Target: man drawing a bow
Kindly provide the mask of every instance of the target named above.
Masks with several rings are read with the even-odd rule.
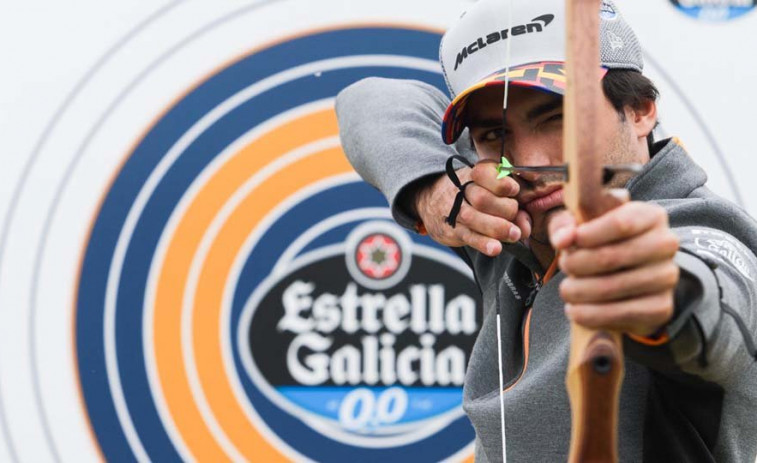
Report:
[[[359,174],[385,194],[399,223],[451,247],[471,266],[483,296],[485,318],[468,366],[464,391],[464,408],[476,430],[476,461],[566,461],[571,433],[571,412],[565,385],[571,324],[622,334],[625,366],[617,424],[618,456],[621,461],[754,461],[757,450],[757,223],[737,207],[705,188],[706,176],[676,139],[654,141],[652,132],[657,122],[657,89],[643,74],[642,48],[612,0],[602,1],[598,12],[600,65],[595,74],[603,93],[591,135],[599,150],[607,187],[626,189],[630,194],[616,208],[582,224],[565,207],[564,182],[577,170],[563,161],[565,71],[566,8],[560,0],[479,0],[444,34],[439,59],[453,101],[426,83],[372,78],[356,83],[339,94],[337,108],[344,151]]]

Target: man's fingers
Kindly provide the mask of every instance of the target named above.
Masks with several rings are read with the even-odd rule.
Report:
[[[514,222],[517,227],[521,230],[521,240],[527,239],[531,236],[532,228],[533,224],[532,219],[527,211],[523,210],[519,210],[516,215]]]
[[[559,261],[560,268],[566,273],[573,276],[584,277],[605,274],[650,263],[672,258],[678,250],[679,240],[673,232],[667,229],[653,230],[631,239],[593,249],[586,249],[582,248],[563,251]]]
[[[513,222],[518,211],[519,206],[517,202],[514,198],[498,196],[485,188],[475,184],[471,184],[466,188],[465,193],[466,200],[478,211],[494,216],[500,217]]]
[[[467,245],[489,256],[498,255],[502,249],[502,242],[517,242],[523,234],[519,226],[512,222],[518,217],[518,204],[514,198],[500,197],[475,183],[468,186],[464,192],[467,202],[463,202],[456,218],[456,227],[450,227],[445,220],[459,190],[445,177],[441,177],[419,191],[415,204],[417,212],[423,222],[430,237],[441,244],[453,247]],[[471,179],[471,168],[458,170],[459,179],[464,183]],[[530,224],[521,218],[521,223],[530,230]]]
[[[556,215],[549,225],[550,239],[554,248],[560,251],[559,266],[569,276],[560,284],[560,294],[566,302],[566,315],[575,322],[590,328],[615,330],[643,336],[651,334],[670,320],[674,311],[673,294],[679,278],[679,270],[673,259],[678,249],[678,238],[668,227],[667,213],[659,206],[639,202],[624,204],[593,220],[575,227],[565,215]]]
[[[514,224],[504,219],[481,212],[469,205],[463,203],[457,218],[457,222],[464,225],[468,229],[481,235],[501,241],[510,242],[518,241],[521,237],[521,230]]]
[[[672,289],[676,286],[679,279],[679,268],[673,261],[663,261],[651,265],[600,277],[577,278],[569,277],[562,281],[560,285],[560,294],[565,302],[574,304],[593,303],[603,303],[652,294]]]
[[[550,241],[554,249],[560,251],[566,249],[574,244],[576,237],[576,224],[575,219],[569,211],[566,210],[555,213],[548,223],[548,229]]]
[[[489,161],[484,161],[476,164],[470,173],[470,178],[478,185],[486,189],[498,197],[514,197],[520,192],[520,185],[511,177],[497,178],[496,163]]]
[[[487,237],[468,228],[461,228],[459,235],[464,244],[473,248],[486,255],[493,257],[500,254],[502,250],[502,243],[498,240]]]
[[[603,329],[624,332],[641,336],[648,336],[671,320],[674,310],[673,290],[671,290],[629,300],[599,304],[566,304],[565,309],[566,315],[573,321],[588,328],[597,329]]]
[[[595,219],[582,224],[577,228],[576,245],[582,248],[592,248],[623,240],[641,234],[647,230],[660,226],[666,226],[668,222],[668,217],[666,212],[662,207],[648,203],[636,202],[630,202],[610,211]]]

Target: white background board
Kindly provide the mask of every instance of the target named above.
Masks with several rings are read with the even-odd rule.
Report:
[[[107,79],[108,66],[114,61],[137,63],[152,52],[153,41],[145,40],[139,25],[152,18],[172,18],[165,27],[188,24],[192,20],[179,17],[185,12],[199,11],[198,1],[163,2],[136,0],[122,2],[30,0],[5,4],[0,20],[0,56],[3,64],[0,79],[0,214],[2,236],[27,231],[13,228],[38,211],[13,208],[20,195],[34,195],[35,183],[20,186],[28,162],[51,131],[64,130],[59,122],[75,125],[71,111],[85,113],[99,104],[86,98],[113,94],[120,81]],[[757,183],[752,178],[757,162],[757,152],[753,138],[757,117],[754,110],[757,105],[757,60],[753,59],[757,41],[757,11],[730,21],[710,22],[688,17],[666,0],[619,0],[621,9],[641,40],[646,55],[648,74],[657,82],[662,93],[660,114],[664,134],[680,136],[694,157],[710,174],[712,188],[757,216]],[[14,408],[13,421],[6,424],[25,431],[13,434],[15,451],[26,461],[47,461],[54,456],[38,445],[40,434],[53,431],[40,429],[33,416],[23,412],[34,398],[22,383],[14,384],[8,377],[23,375],[6,353],[30,356],[24,336],[27,300],[3,298],[0,309],[0,352],[6,352],[0,361],[0,393],[6,394],[6,406]],[[65,423],[65,433],[57,437],[64,460],[92,460],[98,458],[76,391],[71,355],[68,362],[50,365],[50,397],[58,400],[55,417]],[[416,23],[442,28],[469,2],[464,0],[396,2],[383,2],[383,6],[331,0],[322,2],[325,10],[348,11],[335,16]],[[4,251],[0,279],[13,283],[15,267],[23,274],[23,256]],[[41,190],[60,176],[60,166],[50,162],[49,168],[37,166],[36,185]],[[50,335],[51,346],[71,346],[67,318],[62,314],[60,333]],[[0,461],[11,460],[5,433],[0,433]],[[217,9],[232,11],[235,6],[254,2],[219,2]],[[311,20],[293,12],[293,30]],[[207,50],[207,56],[236,54],[237,50]],[[193,80],[177,76],[176,94]],[[110,167],[103,166],[92,175],[101,175],[105,184]],[[71,254],[79,253],[81,242],[71,239]],[[60,285],[70,285],[70,275],[64,272],[60,276]],[[170,101],[174,95],[156,94],[155,99]],[[91,215],[92,203],[83,215]],[[170,38],[171,30],[162,35]]]

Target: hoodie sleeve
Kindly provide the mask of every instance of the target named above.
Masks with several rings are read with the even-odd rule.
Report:
[[[636,342],[627,343],[629,356],[664,373],[688,373],[710,382],[726,385],[736,377],[757,368],[757,350],[754,345],[757,334],[757,258],[746,246],[726,232],[704,227],[686,227],[674,229],[681,241],[681,249],[675,259],[681,270],[681,278],[676,293],[675,318],[667,325],[666,334],[669,341],[660,344]]]
[[[402,205],[407,204],[403,195],[412,190],[412,186],[426,178],[444,173],[445,162],[451,155],[460,154],[475,162],[475,155],[469,147],[470,142],[466,132],[455,145],[444,145],[441,136],[441,117],[449,103],[449,99],[436,88],[419,81],[378,78],[367,78],[348,87],[337,95],[336,108],[342,146],[347,157],[353,167],[363,179],[384,194],[391,207],[394,218],[402,226],[413,229],[417,219]]]

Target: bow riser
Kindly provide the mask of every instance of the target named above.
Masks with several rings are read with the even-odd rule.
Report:
[[[580,223],[597,217],[621,203],[604,190],[602,180],[603,160],[596,134],[602,100],[601,82],[599,76],[599,22],[600,0],[566,0],[567,57],[566,62],[567,86],[564,104],[564,157],[569,169],[569,178],[566,187],[566,205]],[[621,335],[613,332],[591,330],[571,322],[571,350],[566,381],[572,410],[572,432],[569,462],[586,462],[590,461],[617,462],[617,425],[619,393],[624,371]]]

